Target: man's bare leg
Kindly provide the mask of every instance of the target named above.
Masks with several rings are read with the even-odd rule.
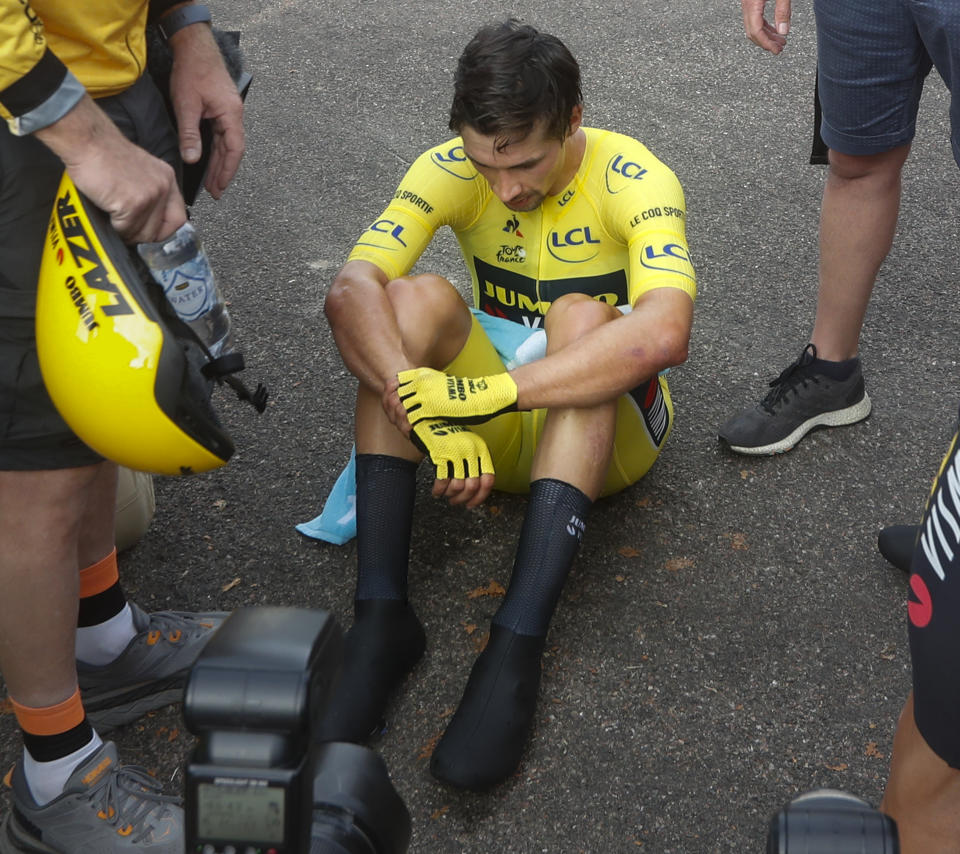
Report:
[[[592,500],[598,497],[605,481],[613,446],[617,405],[615,401],[590,409],[570,409],[554,410],[548,413],[532,467],[531,482],[544,478],[552,478],[572,484]],[[556,301],[547,317],[546,326],[548,337],[547,355],[558,351],[602,324],[620,317],[620,312],[603,303],[578,294]]]
[[[80,605],[76,644],[77,660],[88,665],[104,665],[116,659],[137,634],[131,610],[120,585],[115,547],[117,486],[118,472],[116,464],[104,461],[98,468],[98,473],[88,493],[84,515],[81,526],[78,550],[80,573]],[[110,572],[114,573],[112,584],[107,577]]]
[[[862,324],[878,272],[892,245],[899,211],[902,169],[911,146],[905,145],[880,154],[865,156],[844,155],[831,150],[829,172],[822,199],[820,227],[820,261],[817,312],[811,340],[816,347],[818,358],[831,361],[844,361],[857,355]]]
[[[958,854],[960,850],[960,771],[948,765],[926,743],[915,724],[912,691],[901,713],[894,741],[889,777],[881,809],[897,821],[902,854]]]
[[[71,773],[100,743],[85,715],[79,694],[75,658],[80,553],[99,548],[95,535],[82,533],[92,497],[104,476],[104,464],[68,469],[0,472],[0,584],[5,592],[0,598],[0,664],[24,739],[23,773],[33,799],[43,805],[58,796]],[[113,503],[103,524],[113,537]]]
[[[880,154],[854,157],[830,150],[830,167],[821,206],[819,282],[816,316],[810,339],[816,353],[805,347],[799,359],[786,369],[760,403],[748,407],[719,425],[718,437],[734,451],[747,454],[771,454],[789,451],[814,427],[849,425],[869,416],[872,404],[865,390],[858,354],[861,328],[879,269],[892,244],[899,210],[901,170],[910,149],[908,144]]]
[[[99,475],[100,466],[44,471],[0,471],[0,584],[5,592],[0,598],[0,665],[11,697],[25,706],[38,707],[52,706],[70,697],[77,688],[74,642],[78,604],[79,545],[87,498]]]
[[[115,524],[117,493],[117,464],[106,461],[97,466],[97,475],[88,490],[78,540],[78,566],[82,568],[91,565],[112,551],[115,546]]]

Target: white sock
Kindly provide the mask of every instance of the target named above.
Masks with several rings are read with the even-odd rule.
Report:
[[[126,648],[136,633],[130,606],[128,602],[119,613],[102,623],[77,629],[75,650],[76,658],[86,664],[97,666],[105,665],[115,660]]]
[[[62,794],[66,782],[77,766],[97,750],[103,744],[100,736],[94,731],[92,739],[87,745],[64,757],[51,761],[39,762],[24,748],[23,763],[24,774],[31,794],[38,805],[43,806]]]

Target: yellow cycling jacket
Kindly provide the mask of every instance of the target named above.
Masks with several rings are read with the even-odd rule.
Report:
[[[94,98],[116,94],[130,86],[145,71],[146,57],[145,30],[150,0],[99,0],[93,4],[71,0],[0,0],[0,112],[14,134],[22,135],[51,124],[71,109],[87,90]]]

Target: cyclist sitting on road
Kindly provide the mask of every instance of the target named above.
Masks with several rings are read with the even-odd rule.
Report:
[[[655,461],[673,425],[668,385],[659,372],[686,359],[696,285],[686,246],[684,196],[675,175],[642,144],[618,133],[583,127],[579,66],[560,40],[512,20],[480,29],[459,60],[449,127],[460,135],[425,152],[410,168],[386,209],[361,237],[330,289],[325,310],[345,364],[360,381],[356,412],[358,563],[354,626],[348,631],[342,681],[322,728],[324,739],[364,740],[379,722],[388,698],[425,651],[424,631],[407,597],[407,574],[417,466],[426,453],[437,468],[433,494],[457,505],[476,508],[494,488],[530,494],[509,586],[454,717],[432,755],[431,770],[441,781],[476,790],[498,783],[515,771],[533,719],[545,634],[595,500],[638,481]],[[438,275],[409,273],[436,231],[445,224],[456,233],[473,285],[473,314],[451,283]],[[545,356],[508,370],[491,340],[545,334]]]

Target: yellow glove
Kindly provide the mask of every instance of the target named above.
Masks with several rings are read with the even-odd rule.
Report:
[[[478,477],[483,474],[494,474],[494,467],[487,447],[482,438],[465,427],[437,419],[425,419],[415,424],[410,435],[411,440],[424,453],[428,454],[432,462],[436,467],[436,476],[438,480]]]
[[[517,410],[517,385],[508,373],[472,378],[456,377],[428,368],[417,368],[398,373],[399,386],[397,392],[412,426],[423,419],[438,418],[457,423],[482,423],[500,414]]]

